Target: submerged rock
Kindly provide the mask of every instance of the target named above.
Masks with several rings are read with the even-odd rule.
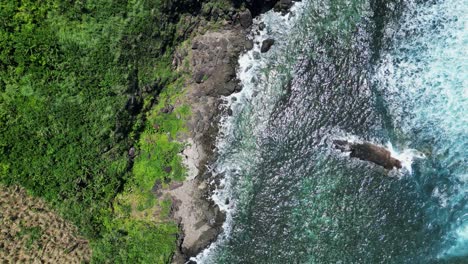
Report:
[[[361,160],[368,161],[383,167],[388,170],[391,170],[395,168],[399,169],[403,168],[401,162],[397,159],[392,157],[390,151],[389,151],[383,147],[369,143],[355,143],[349,142],[345,140],[334,140],[333,142],[336,148],[344,152],[351,152],[349,157],[356,158]]]
[[[265,40],[262,43],[261,49],[261,53],[264,53],[268,52],[275,42],[275,40],[270,38]]]

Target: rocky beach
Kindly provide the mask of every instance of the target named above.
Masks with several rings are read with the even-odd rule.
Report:
[[[204,30],[203,26],[193,29],[200,32],[191,41],[191,45],[178,49],[174,57],[174,69],[179,70],[183,68],[191,72],[191,77],[186,84],[186,92],[184,98],[181,102],[190,105],[192,114],[188,122],[189,135],[183,138],[186,148],[182,154],[184,163],[188,170],[188,175],[185,181],[173,184],[169,189],[163,191],[164,195],[170,196],[173,202],[172,215],[179,225],[182,232],[178,241],[178,250],[174,256],[173,263],[182,263],[195,256],[215,240],[221,231],[225,215],[213,201],[211,197],[214,190],[219,186],[219,179],[214,178],[210,170],[210,163],[216,158],[216,150],[215,145],[219,129],[219,125],[222,115],[229,115],[233,112],[225,106],[224,97],[240,91],[242,87],[236,77],[239,55],[253,48],[253,41],[249,37],[252,33],[252,21],[255,16],[272,8],[285,14],[292,5],[292,1],[254,1],[248,3],[249,9],[233,10],[228,11],[228,19],[221,20],[221,28]],[[271,38],[262,48],[262,52],[266,52],[275,43]],[[183,61],[188,61],[188,65],[184,65]]]

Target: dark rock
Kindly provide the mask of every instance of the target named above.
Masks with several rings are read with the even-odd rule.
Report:
[[[259,30],[264,30],[266,27],[265,23],[263,22],[262,21],[259,25]]]
[[[274,10],[277,12],[281,12],[282,14],[286,14],[289,10],[293,4],[292,1],[293,0],[279,0],[274,7]]]
[[[201,84],[199,83],[203,83],[206,80],[208,76],[205,69],[201,69],[197,71],[194,74],[193,78],[195,82]]]
[[[127,101],[125,108],[130,114],[135,115],[139,113],[143,105],[142,98],[139,96],[131,95]]]
[[[233,115],[233,111],[230,107],[227,111],[228,116],[232,116]]]
[[[225,84],[219,89],[218,94],[223,95],[221,96],[226,96],[230,95],[236,91],[236,88],[237,84],[233,82],[229,82]]]
[[[233,0],[234,3],[236,7],[240,7],[241,5],[245,5],[251,12],[254,17],[258,16],[260,14],[269,10],[274,7],[278,0]]]
[[[195,50],[199,48],[199,42],[198,41],[194,41],[192,44],[192,50]]]
[[[153,186],[151,192],[152,190],[153,194],[160,196],[158,195],[160,195],[160,191],[162,187],[162,182],[160,180],[156,180]]]
[[[241,91],[242,91],[242,84],[241,86],[238,82],[237,84],[236,82],[234,92],[237,93]]]
[[[172,167],[170,166],[166,166],[164,169],[165,172],[167,173],[171,173],[172,169]]]
[[[245,10],[245,11],[239,13],[239,17],[240,23],[242,27],[247,28],[251,26],[253,21],[252,20],[252,15],[250,11],[249,10]]]
[[[392,170],[394,168],[401,169],[402,166],[400,161],[392,157],[390,151],[389,151],[383,147],[379,146],[369,143],[353,143],[343,140],[334,140],[333,142],[336,148],[340,149],[342,151],[346,152],[350,151],[350,157],[357,158],[361,160],[368,161],[383,167],[388,170]]]
[[[268,39],[267,39],[262,42],[261,51],[263,53],[264,53],[268,52],[275,42],[275,40],[270,38]]]
[[[172,105],[166,105],[165,107],[161,109],[161,112],[167,114],[169,114],[173,112],[174,108],[174,106]]]

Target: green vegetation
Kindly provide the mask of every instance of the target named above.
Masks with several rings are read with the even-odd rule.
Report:
[[[26,236],[27,238],[26,247],[29,249],[31,249],[33,245],[36,241],[40,240],[43,231],[42,230],[40,227],[36,226],[37,227],[22,227],[21,231],[17,234],[17,235],[21,237]],[[39,248],[42,248],[42,245],[38,245]]]
[[[94,262],[168,263],[175,248],[177,226],[166,219],[171,206],[169,201],[155,200],[151,190],[156,181],[166,186],[171,180],[183,180],[185,173],[179,154],[183,146],[175,140],[185,131],[185,121],[191,110],[177,100],[183,93],[184,76],[171,70],[173,48],[186,38],[191,26],[178,18],[203,9],[202,2],[187,0],[74,0],[70,1],[52,0],[38,1],[24,0],[20,1],[0,1],[0,126],[0,184],[18,184],[25,187],[31,194],[45,198],[62,215],[76,224],[82,233],[92,241]],[[130,161],[128,152],[132,145],[136,149],[134,161]],[[209,8],[215,7],[227,1],[209,1]],[[164,110],[172,106],[171,112]]]

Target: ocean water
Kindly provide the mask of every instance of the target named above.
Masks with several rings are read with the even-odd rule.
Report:
[[[220,155],[211,169],[224,179],[213,198],[227,214],[224,231],[216,242],[194,259],[200,263],[468,263],[468,178],[466,161],[468,149],[467,59],[468,35],[466,31],[468,0],[429,1],[303,0],[286,17],[271,11],[259,17],[255,23],[265,22],[266,28],[257,35],[254,30],[251,37],[257,42],[272,36],[276,41],[269,53],[259,54],[259,45],[241,57],[238,76],[243,86],[243,91],[226,99],[234,114],[225,118],[217,144]],[[358,141],[368,141],[387,146],[403,161],[404,169],[390,172],[370,163],[353,159],[335,150],[330,142],[337,138]]]

